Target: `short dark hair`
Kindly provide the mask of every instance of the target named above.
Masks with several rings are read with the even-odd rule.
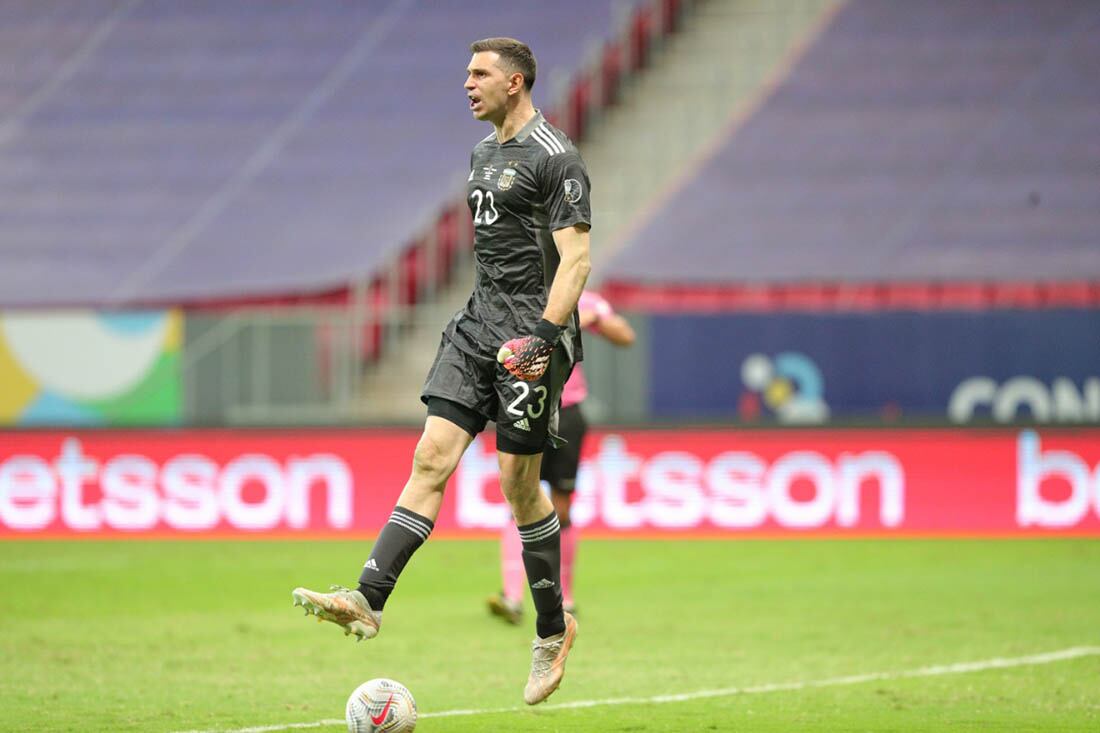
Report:
[[[536,78],[537,63],[532,51],[526,44],[513,38],[501,37],[494,37],[476,41],[470,45],[470,50],[474,53],[490,51],[498,53],[501,61],[510,73],[518,72],[523,74],[525,87],[529,92],[532,88]]]

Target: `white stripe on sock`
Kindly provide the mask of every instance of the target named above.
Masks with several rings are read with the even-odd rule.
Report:
[[[552,521],[544,525],[527,530],[520,530],[519,533],[522,541],[526,543],[538,542],[560,531],[560,524],[555,514]]]
[[[430,533],[433,527],[432,523],[428,520],[417,515],[413,515],[406,513],[394,512],[394,514],[399,514],[403,517],[422,526],[427,531]]]
[[[426,534],[430,532],[430,527],[427,527],[413,519],[401,514],[392,514],[389,521],[398,522],[406,526],[413,527],[419,532]]]
[[[394,514],[390,517],[389,522],[402,527],[410,531],[419,536],[424,540],[428,539],[429,532],[419,525],[409,520],[408,518],[401,515]]]
[[[423,527],[424,530],[430,533],[432,531],[433,525],[427,520],[417,515],[399,512],[395,510],[391,515],[392,516],[398,515],[410,521]]]

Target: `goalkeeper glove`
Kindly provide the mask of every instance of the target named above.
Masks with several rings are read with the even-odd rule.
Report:
[[[551,354],[559,341],[564,328],[545,319],[541,319],[531,335],[509,340],[498,350],[497,359],[513,376],[525,381],[535,381],[543,375],[549,363]]]

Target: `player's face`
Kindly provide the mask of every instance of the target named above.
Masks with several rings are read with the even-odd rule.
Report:
[[[505,115],[510,81],[507,73],[497,65],[500,55],[492,50],[474,53],[467,68],[468,74],[465,85],[469,102],[469,107],[475,119],[492,121],[502,119]]]

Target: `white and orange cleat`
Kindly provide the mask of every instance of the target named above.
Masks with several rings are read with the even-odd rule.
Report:
[[[577,622],[571,614],[565,612],[564,617],[566,626],[564,632],[545,639],[537,637],[532,644],[532,663],[530,675],[524,691],[524,700],[529,705],[535,705],[545,700],[557,689],[564,675],[565,663],[577,635]]]
[[[340,586],[331,586],[331,593],[321,593],[300,587],[292,591],[294,606],[303,606],[306,615],[313,614],[317,616],[318,621],[329,621],[343,628],[346,636],[354,634],[358,641],[375,637],[379,631],[382,613],[373,611],[361,592]]]

